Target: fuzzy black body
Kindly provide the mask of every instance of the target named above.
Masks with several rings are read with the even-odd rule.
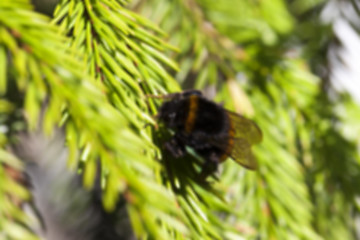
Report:
[[[192,90],[183,92],[168,95],[163,97],[171,99],[163,103],[159,111],[159,119],[165,126],[174,130],[175,134],[165,145],[166,149],[175,157],[182,157],[186,152],[184,147],[188,146],[195,150],[195,152],[205,159],[205,164],[202,172],[207,175],[211,173],[217,169],[217,165],[230,157],[243,166],[250,169],[256,169],[256,162],[250,150],[251,145],[261,142],[262,134],[260,129],[254,122],[239,115],[228,111],[218,104],[203,97],[200,91]]]

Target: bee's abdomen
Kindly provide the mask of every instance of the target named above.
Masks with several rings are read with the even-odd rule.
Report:
[[[196,110],[193,121],[192,131],[201,132],[211,135],[216,135],[221,133],[228,128],[227,123],[227,118],[225,110],[223,108],[216,104],[203,98],[197,98],[196,103],[192,105],[197,105]],[[189,113],[190,115],[190,110]]]

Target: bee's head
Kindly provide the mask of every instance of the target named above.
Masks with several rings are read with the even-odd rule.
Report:
[[[158,117],[159,121],[163,122],[167,127],[172,128],[176,126],[178,117],[177,119],[179,108],[179,102],[175,100],[170,100],[172,101],[164,102],[163,104],[160,108],[159,110]]]

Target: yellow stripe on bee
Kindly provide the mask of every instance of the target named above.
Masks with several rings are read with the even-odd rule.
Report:
[[[189,98],[189,109],[188,114],[185,125],[185,130],[187,133],[191,133],[195,124],[196,117],[198,106],[198,96],[194,95],[191,95]]]
[[[231,153],[233,149],[234,143],[235,130],[232,122],[230,117],[228,115],[229,126],[228,135],[228,137],[229,135],[226,149],[224,153],[220,158],[220,162],[222,162],[226,160],[229,156]]]

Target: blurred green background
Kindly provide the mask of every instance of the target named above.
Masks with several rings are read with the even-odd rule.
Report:
[[[103,182],[103,207],[109,211],[113,211],[120,196],[125,196],[128,211],[135,233],[139,239],[349,239],[360,239],[360,154],[360,73],[357,65],[360,61],[360,2],[356,0],[221,0],[65,0],[58,2],[34,1],[36,8],[27,0],[1,0],[0,6],[0,239],[38,239],[32,230],[33,220],[25,215],[18,202],[27,202],[31,197],[28,188],[20,184],[8,170],[24,171],[24,159],[16,159],[12,146],[20,132],[40,130],[50,137],[57,126],[64,129],[68,153],[68,166],[81,174],[86,189],[92,189],[96,177],[97,159],[102,163],[101,178]],[[246,170],[229,160],[221,166],[217,175],[206,186],[196,181],[197,162],[190,156],[178,162],[162,152],[161,135],[154,127],[154,116],[161,101],[146,98],[147,94],[165,94],[184,89],[201,89],[208,98],[223,104],[228,109],[244,115],[256,121],[265,135],[263,141],[253,149],[260,168],[254,172]]]

